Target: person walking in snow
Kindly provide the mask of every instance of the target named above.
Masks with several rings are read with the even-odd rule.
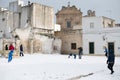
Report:
[[[108,50],[106,46],[104,46],[104,50],[106,58],[108,55]]]
[[[20,48],[20,56],[24,56],[23,51],[23,47],[21,43]]]
[[[79,47],[78,50],[79,50],[79,54],[78,55],[80,60],[82,57],[83,51],[82,47]]]
[[[114,72],[113,67],[115,62],[115,58],[114,51],[110,48],[108,55],[107,63],[108,65],[108,69],[111,70],[111,74],[115,73]]]
[[[8,55],[8,62],[11,62],[12,60],[12,58],[14,50],[14,46],[11,44],[10,43],[9,49],[10,51]]]

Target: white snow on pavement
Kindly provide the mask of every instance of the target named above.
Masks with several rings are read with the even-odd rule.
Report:
[[[112,75],[111,76],[110,72],[107,67],[106,61],[106,57],[104,56],[82,56],[82,59],[78,59],[78,56],[75,60],[73,57],[69,58],[68,59],[68,55],[52,54],[54,55],[48,54],[33,54],[31,55],[26,53],[24,57],[14,58],[13,58],[12,62],[8,63],[7,60],[7,58],[0,58],[0,80],[73,80],[94,80],[92,79],[99,80],[120,80],[120,57],[116,57],[115,60],[116,61],[114,66],[114,70],[116,72]],[[87,74],[93,73],[94,74],[90,75]],[[73,78],[76,77],[78,78],[75,79]],[[84,76],[87,75],[89,75],[88,76]],[[79,77],[76,76],[81,76]]]

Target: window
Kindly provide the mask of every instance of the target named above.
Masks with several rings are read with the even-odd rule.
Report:
[[[5,21],[5,18],[2,18],[2,21]]]
[[[71,49],[76,49],[76,43],[71,43]]]
[[[71,28],[71,21],[67,21],[67,28]]]
[[[94,23],[92,22],[91,21],[90,26],[91,29],[94,28]]]
[[[108,24],[108,27],[112,27],[112,24]]]

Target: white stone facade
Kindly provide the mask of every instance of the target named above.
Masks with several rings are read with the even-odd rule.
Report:
[[[9,5],[9,10],[3,9],[0,10],[0,35],[2,47],[0,49],[1,49],[0,51],[3,51],[5,44],[2,43],[2,41],[6,40],[7,39],[12,39],[14,43],[17,43],[18,40],[15,40],[15,38],[16,34],[19,38],[19,44],[23,44],[25,54],[26,53],[41,53],[39,52],[46,53],[53,53],[53,51],[58,52],[60,52],[61,46],[60,48],[61,42],[61,40],[57,39],[54,38],[54,13],[53,8],[48,6],[36,3],[30,3],[29,1],[28,5],[24,5],[22,0],[15,0],[17,1],[10,2]],[[19,45],[17,46],[15,45],[16,46],[19,51]],[[54,47],[54,45],[55,46],[55,50]],[[9,45],[10,41],[8,44]],[[58,45],[55,44],[60,44]]]
[[[120,55],[120,27],[116,27],[115,25],[115,21],[112,19],[104,17],[99,17],[93,16],[95,17],[83,17],[82,21],[83,33],[83,53],[86,54],[98,54],[102,55],[100,54],[104,55],[104,51],[103,46],[105,46],[109,48],[112,43],[115,55]]]

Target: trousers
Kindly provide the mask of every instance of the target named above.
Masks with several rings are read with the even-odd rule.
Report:
[[[108,69],[112,70],[110,71],[113,72],[113,67],[114,63],[108,63]]]
[[[14,50],[11,50],[8,55],[8,62],[11,62],[12,61],[13,51]]]

